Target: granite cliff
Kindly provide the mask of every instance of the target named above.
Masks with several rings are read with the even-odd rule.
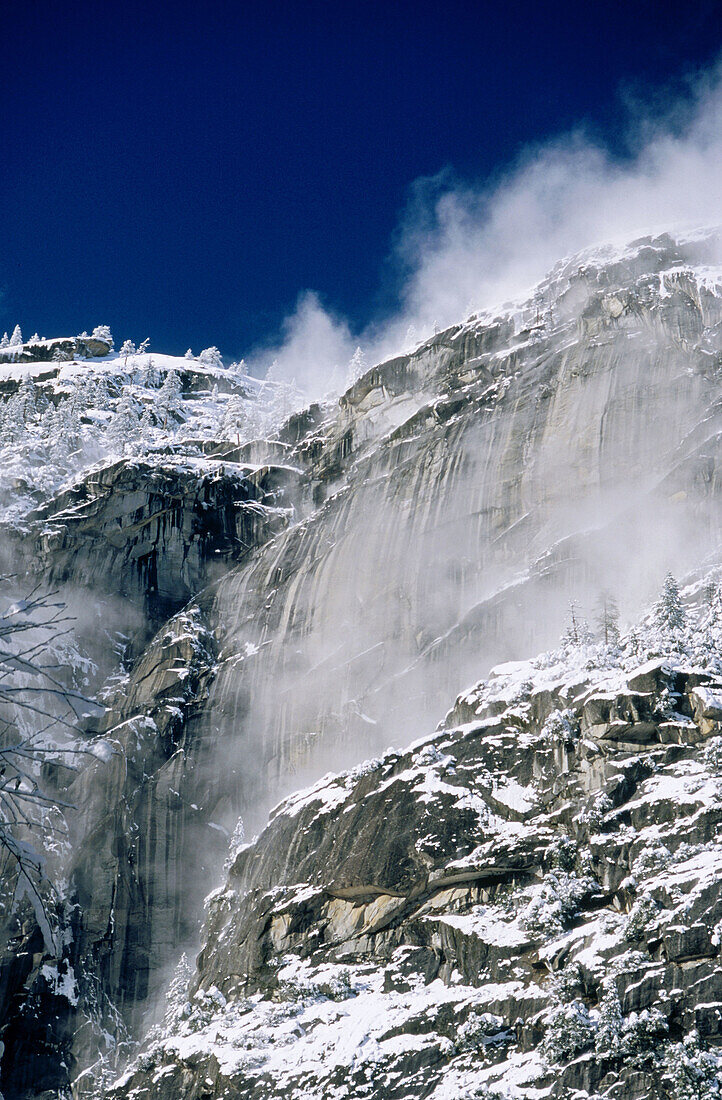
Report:
[[[461,323],[363,374],[341,397],[292,415],[266,439],[208,420],[211,404],[258,400],[251,379],[181,361],[140,362],[130,383],[117,360],[105,368],[112,416],[131,398],[142,408],[152,370],[180,377],[179,432],[140,439],[134,454],[107,455],[55,484],[24,476],[4,486],[7,554],[23,557],[39,582],[107,610],[124,637],[123,652],[80,617],[77,639],[98,666],[92,686],[106,706],[77,735],[94,754],[78,773],[47,766],[45,782],[68,806],[69,849],[55,859],[66,890],[56,917],[65,943],[54,955],[28,912],[7,915],[0,983],[4,1098],[100,1095],[144,1033],[181,950],[201,951],[187,1000],[112,1096],[404,1096],[541,1095],[551,1089],[641,1098],[667,1086],[665,1058],[686,1040],[700,1064],[716,1033],[715,850],[716,767],[706,748],[717,735],[717,715],[694,692],[718,689],[712,658],[668,647],[656,672],[635,686],[633,657],[593,653],[578,683],[562,667],[543,689],[505,674],[459,700],[441,732],[430,734],[454,698],[495,664],[557,645],[570,596],[589,603],[610,587],[631,622],[649,602],[667,568],[686,576],[695,616],[706,614],[701,593],[719,565],[718,455],[722,430],[722,286],[716,234],[641,239],[623,249],[602,248],[560,263],[528,300]],[[331,768],[342,775],[282,804],[256,842],[238,852],[200,930],[203,897],[220,883],[229,838],[241,816],[248,834],[262,829],[274,803]],[[30,360],[4,366],[7,392],[23,393],[22,369],[34,371],[35,402],[65,399],[70,368]],[[378,1016],[380,1033],[330,1058],[357,1009]],[[635,906],[649,894],[650,933],[644,943],[624,937]],[[578,1017],[579,1041],[552,1051],[555,1013]],[[603,998],[622,1021],[607,1053],[598,1046]],[[536,907],[557,913],[548,928],[519,915]],[[323,1047],[302,1047],[305,1032],[328,1036]],[[425,737],[413,750],[380,753]],[[264,1043],[287,1051],[274,1062]]]

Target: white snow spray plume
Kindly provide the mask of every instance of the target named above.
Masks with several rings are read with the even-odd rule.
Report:
[[[479,310],[493,310],[509,299],[525,295],[559,259],[599,242],[624,243],[641,234],[722,222],[722,68],[717,67],[687,85],[687,92],[653,106],[628,105],[627,154],[619,157],[578,130],[524,152],[506,172],[483,185],[455,185],[448,170],[416,182],[397,236],[393,257],[403,273],[399,310],[389,318],[371,323],[352,339],[349,324],[326,311],[315,293],[302,293],[296,311],[285,321],[282,342],[252,360],[262,370],[276,359],[276,378],[295,381],[308,399],[321,397],[340,378],[357,343],[363,347],[369,364],[406,350],[410,327],[419,340]]]

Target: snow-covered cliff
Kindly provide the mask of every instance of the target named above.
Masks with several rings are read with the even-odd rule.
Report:
[[[361,767],[282,807],[256,843],[240,852],[209,913],[189,1017],[181,1015],[115,1094],[157,1096],[362,1096],[483,1095],[483,1089],[547,1089],[540,1061],[553,1005],[578,1013],[586,1039],[553,1065],[580,1054],[589,1070],[553,1075],[563,1088],[607,1089],[597,1047],[599,997],[618,995],[622,1017],[646,1008],[666,1014],[665,1052],[696,1026],[696,1006],[722,1000],[700,986],[672,1013],[671,969],[638,1001],[598,984],[607,957],[617,978],[629,964],[622,932],[637,895],[623,884],[653,833],[634,844],[620,829],[656,829],[671,858],[714,840],[713,823],[695,832],[715,782],[702,742],[717,735],[715,714],[703,715],[692,691],[717,676],[692,653],[643,689],[625,682],[630,663],[586,670],[578,684],[558,669],[542,688],[531,673],[481,715],[467,700],[443,733],[428,737],[455,697],[496,664],[556,646],[571,596],[589,607],[611,589],[629,622],[651,601],[667,569],[685,576],[701,616],[701,584],[717,580],[721,514],[717,492],[722,416],[722,272],[717,235],[663,236],[562,261],[528,300],[464,322],[365,373],[340,397],[287,417],[289,396],[217,365],[145,354],[0,364],[5,398],[2,495],[8,572],[24,560],[40,583],[59,587],[76,614],[76,644],[98,667],[86,686],[107,704],[77,736],[95,752],[77,774],[48,768],[47,782],[67,804],[72,843],[56,869],[66,885],[59,921],[67,931],[60,963],[49,955],[32,917],[17,912],[6,919],[9,946],[0,976],[5,1049],[1,1079],[6,1100],[74,1086],[75,1094],[96,1096],[114,1050],[138,1037],[183,948],[197,950],[203,896],[223,881],[222,864],[240,814],[253,834],[278,798],[329,770]],[[561,892],[557,937],[573,936],[564,958],[591,951],[564,1001],[549,973],[561,969],[550,938],[523,924],[521,913],[555,901],[553,876]],[[640,984],[651,966],[689,966],[660,936],[636,965]],[[665,933],[683,919],[655,878]],[[493,1052],[486,1077],[462,1078],[481,1050]],[[717,973],[713,938],[700,956],[700,979]],[[634,799],[664,809],[664,819],[634,817]],[[554,710],[569,711],[567,739],[547,726]],[[298,1035],[327,1028],[326,1045],[304,1047]],[[608,733],[615,722],[638,726],[629,742]],[[263,1044],[289,1039],[278,1067]],[[74,996],[54,978],[71,967]],[[645,1096],[643,1077],[619,1096]],[[675,702],[663,723],[656,709],[672,694]],[[378,756],[425,736],[422,747]],[[369,1013],[382,1032],[360,1030]],[[229,1037],[211,1045],[213,1027]]]

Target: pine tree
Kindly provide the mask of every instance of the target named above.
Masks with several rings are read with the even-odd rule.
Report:
[[[217,347],[212,346],[203,350],[202,350],[199,356],[199,361],[205,365],[219,368],[223,367],[222,355]]]
[[[595,1051],[598,1057],[607,1058],[615,1058],[620,1052],[623,1021],[621,1006],[616,981],[613,976],[609,976],[602,981],[603,994],[599,1004],[599,1014],[597,1027],[595,1033]]]
[[[247,438],[248,430],[248,402],[234,394],[227,402],[220,424],[220,433],[223,438],[236,440],[237,444],[240,445],[241,437]]]
[[[10,346],[17,346],[23,344],[23,339],[21,329],[19,324],[17,324],[14,329],[11,337],[9,342]]]
[[[186,352],[184,356],[185,359],[189,360],[193,360],[194,356],[191,348],[189,347]]]
[[[157,398],[157,408],[162,425],[166,428],[173,419],[182,417],[182,410],[183,406],[181,381],[179,375],[171,369],[167,374]]]
[[[146,406],[141,417],[139,425],[139,433],[140,439],[143,444],[147,444],[151,442],[153,437],[153,420],[149,408]]]
[[[139,378],[140,384],[147,389],[153,389],[158,387],[160,383],[158,372],[156,371],[154,358],[149,355],[140,373]]]
[[[684,609],[680,598],[678,585],[673,575],[669,571],[664,580],[662,592],[654,610],[654,625],[662,635],[668,638],[676,638],[682,633],[685,627],[686,619]]]
[[[127,369],[127,361],[130,356],[134,356],[136,354],[137,350],[133,341],[126,339],[121,347],[119,354],[124,361],[124,365]]]
[[[124,454],[132,448],[137,439],[139,432],[139,419],[135,404],[129,392],[125,390],[118,403],[115,414],[108,428],[107,439],[112,450],[117,453]]]
[[[609,592],[605,591],[600,596],[597,609],[596,623],[605,646],[613,646],[617,644],[620,636],[619,623],[619,612],[616,602]]]
[[[164,1024],[167,1030],[173,1029],[183,1016],[183,1012],[188,1001],[188,992],[193,973],[186,954],[183,953],[176,967],[166,993],[166,1008],[164,1016]]]
[[[586,620],[580,616],[578,605],[576,600],[572,598],[569,604],[567,626],[562,637],[562,646],[577,646],[588,645],[594,640]]]
[[[113,350],[114,342],[110,328],[106,325],[98,325],[93,329],[92,336],[107,343],[111,351]]]
[[[9,346],[10,342],[7,331],[5,331],[0,341],[0,348],[6,348]]]

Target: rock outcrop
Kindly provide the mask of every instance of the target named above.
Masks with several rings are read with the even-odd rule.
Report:
[[[114,1100],[327,1097],[403,1098],[464,1096],[661,1098],[674,1095],[674,1073],[702,1062],[699,1048],[722,1043],[722,969],[720,965],[722,780],[719,772],[722,724],[705,726],[695,693],[722,688],[712,677],[669,661],[656,663],[657,685],[646,693],[632,692],[621,668],[592,672],[586,685],[564,662],[506,669],[459,700],[442,729],[401,752],[391,750],[353,771],[330,776],[278,805],[261,837],[237,851],[225,887],[211,895],[203,947],[189,994],[173,1004],[164,1035],[152,1042],[110,1093]],[[627,738],[606,734],[624,713]],[[603,697],[605,721],[595,720]]]

